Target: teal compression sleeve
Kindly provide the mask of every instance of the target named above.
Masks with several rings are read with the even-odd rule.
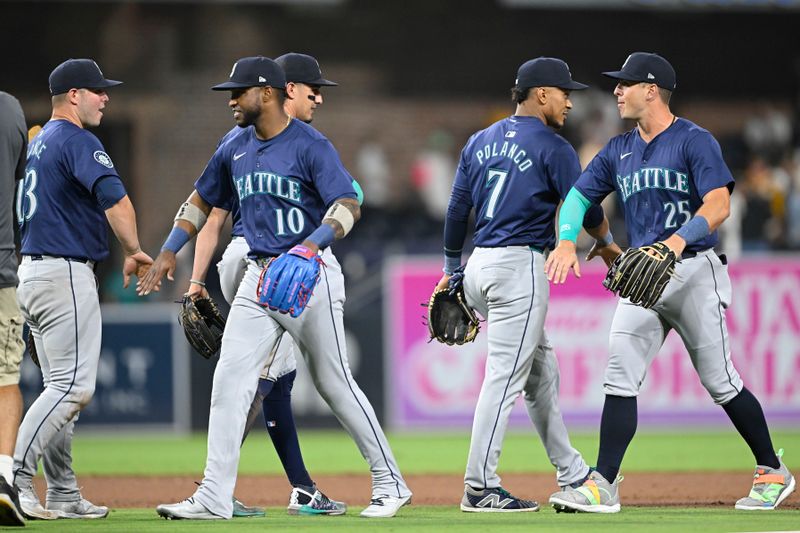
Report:
[[[568,193],[562,205],[559,216],[559,240],[565,240],[576,241],[583,222],[584,216],[586,212],[592,204],[583,194],[573,187]]]

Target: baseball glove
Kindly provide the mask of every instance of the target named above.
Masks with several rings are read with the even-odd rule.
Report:
[[[34,364],[41,369],[41,366],[35,344],[34,336],[33,335],[32,330],[29,329],[27,339],[27,347],[29,355]]]
[[[299,244],[270,262],[262,271],[257,288],[257,302],[261,305],[282,313],[288,313],[293,317],[298,317],[306,307],[320,276],[320,266],[324,264],[317,253]]]
[[[181,307],[179,311],[178,320],[183,329],[188,342],[204,358],[209,359],[219,351],[226,320],[219,311],[214,301],[209,297],[192,297],[186,294],[181,301]]]
[[[614,260],[603,282],[606,288],[623,298],[627,298],[634,304],[648,309],[656,303],[663,293],[667,284],[675,273],[675,264],[677,260],[676,254],[662,242],[657,242],[651,245],[628,249]]]
[[[474,341],[480,329],[479,320],[474,311],[467,303],[462,284],[463,276],[462,272],[457,272],[451,279],[449,287],[435,291],[431,296],[428,305],[428,326],[430,338],[448,345],[461,345],[465,343]]]

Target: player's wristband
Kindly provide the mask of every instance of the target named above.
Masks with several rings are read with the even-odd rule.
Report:
[[[335,239],[335,230],[330,224],[323,223],[305,239],[316,244],[319,249],[324,249],[331,245]]]
[[[677,234],[683,238],[687,244],[690,244],[698,241],[708,236],[710,232],[710,227],[706,218],[702,216],[695,216],[690,221],[675,232]]]
[[[162,247],[161,250],[168,250],[177,254],[180,250],[190,239],[189,233],[185,230],[175,225]]]
[[[190,284],[191,284],[197,285],[203,288],[206,288],[206,283],[202,281],[194,279],[190,279]]]
[[[597,246],[599,247],[603,247],[608,246],[614,242],[612,234],[610,230],[604,237],[600,239],[596,239]]]
[[[443,272],[448,275],[452,275],[461,265],[461,258],[452,256],[445,255],[445,258]]]

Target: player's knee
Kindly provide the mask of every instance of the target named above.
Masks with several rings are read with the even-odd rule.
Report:
[[[88,405],[93,397],[95,389],[94,385],[80,385],[75,384],[70,392],[71,399],[78,407],[78,409],[82,409]]]
[[[703,384],[716,405],[725,405],[735,398],[740,392],[730,386],[724,387],[711,387],[704,383]]]

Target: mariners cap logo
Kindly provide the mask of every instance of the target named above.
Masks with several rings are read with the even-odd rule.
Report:
[[[233,66],[231,71],[229,75],[229,78],[232,78],[234,75],[236,68],[238,64],[238,62],[235,62]]]

